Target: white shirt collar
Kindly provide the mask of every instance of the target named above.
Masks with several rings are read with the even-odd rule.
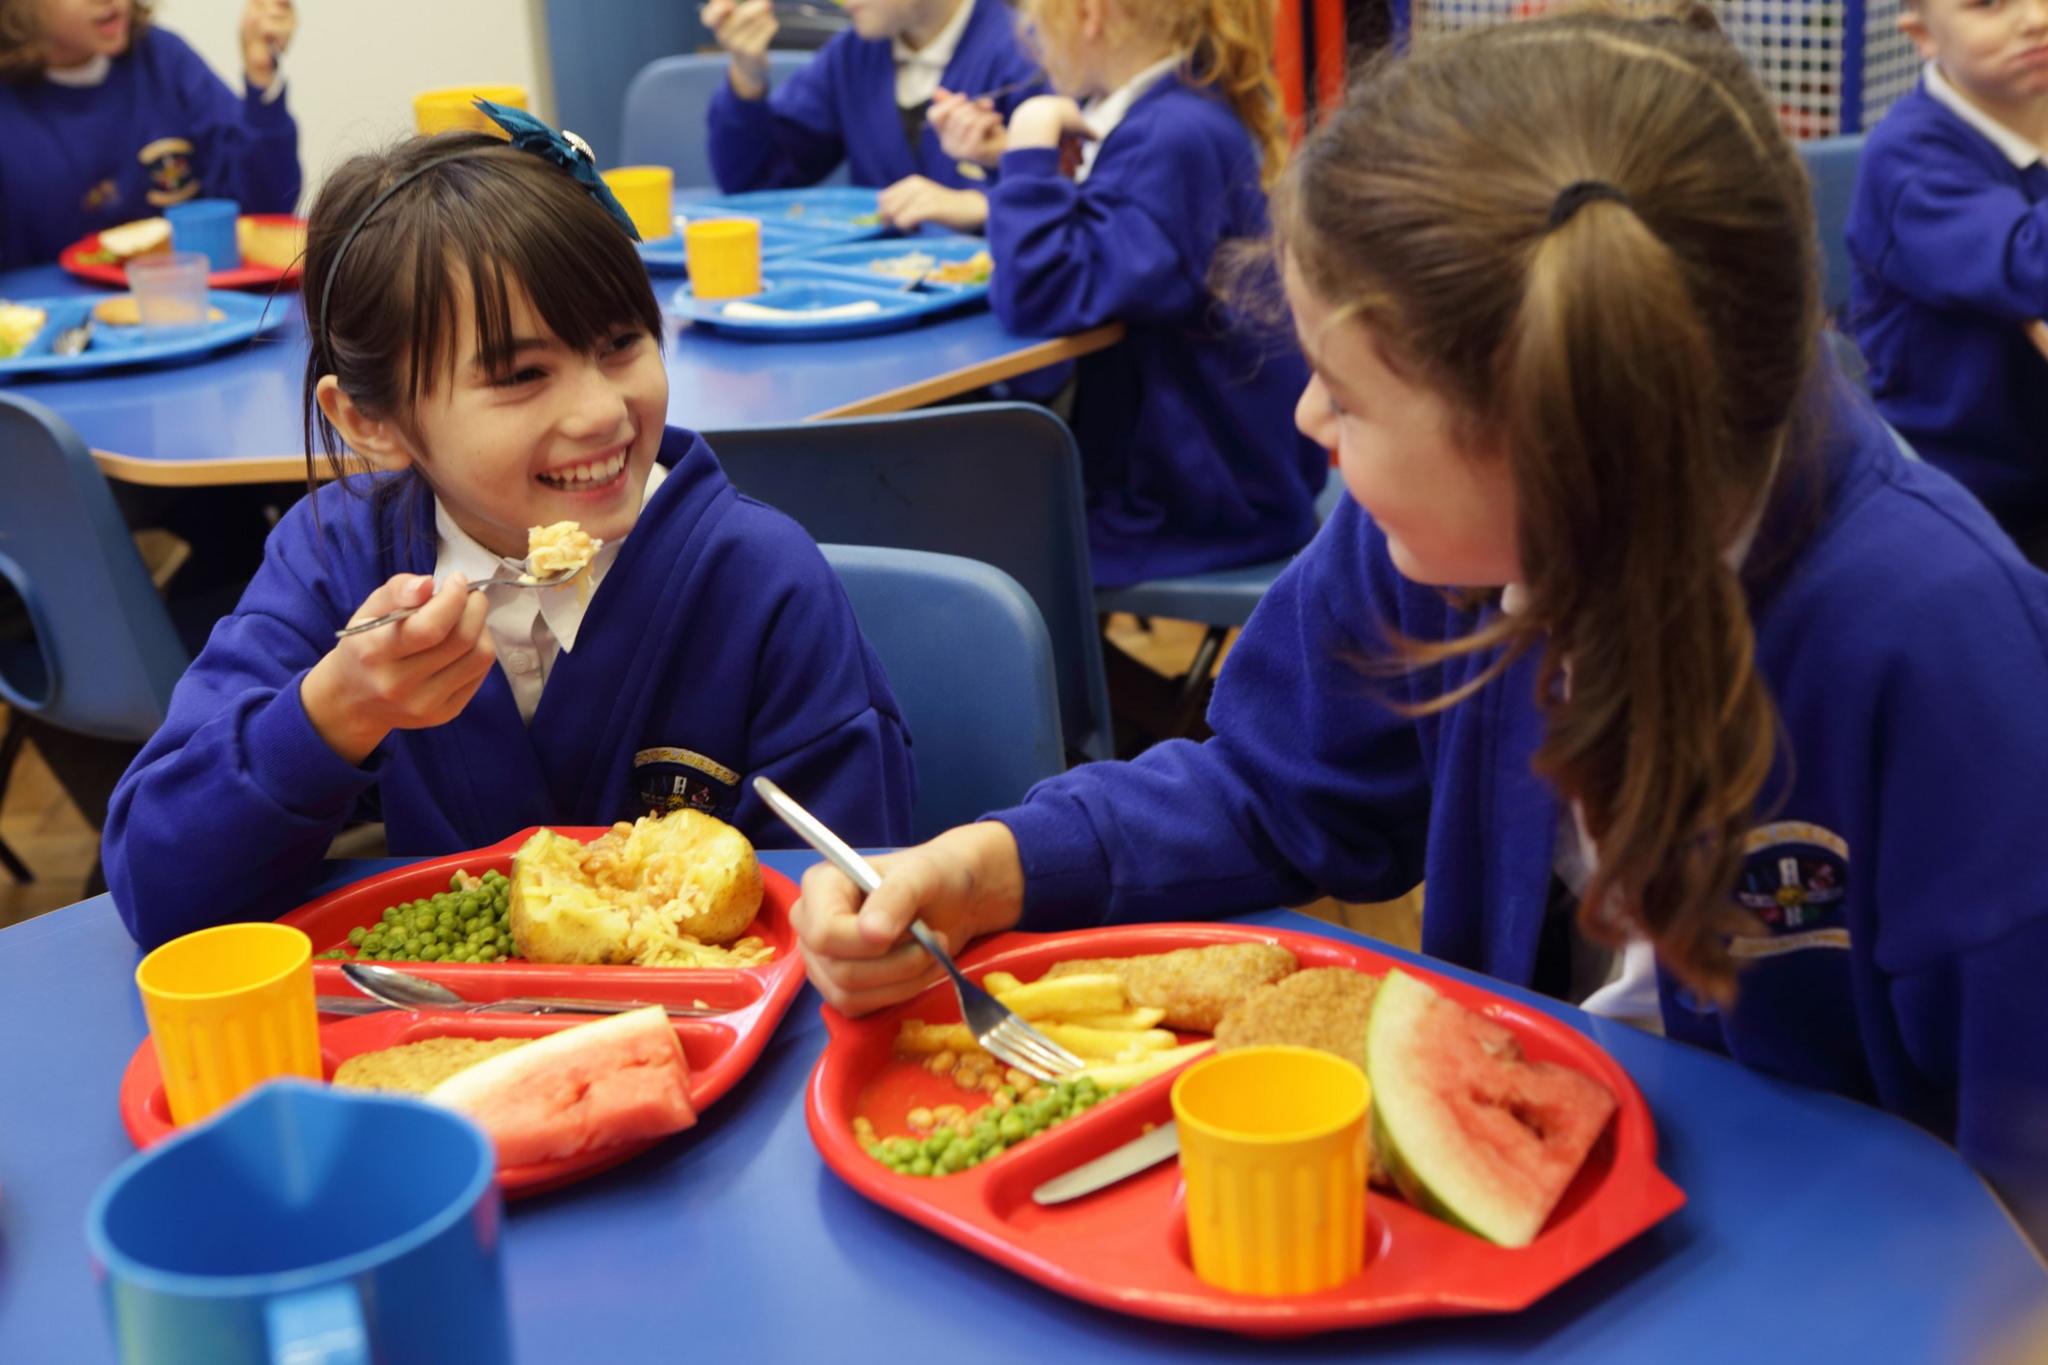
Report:
[[[1082,160],[1075,177],[1077,183],[1086,179],[1102,143],[1123,120],[1134,103],[1154,85],[1180,68],[1190,54],[1176,52],[1143,69],[1117,89],[1089,101],[1083,110],[1083,120],[1094,136],[1082,145]]]
[[[100,86],[107,80],[111,67],[111,58],[104,54],[98,54],[84,64],[64,69],[46,69],[43,76],[52,83],[71,88],[88,88]]]
[[[902,95],[905,67],[915,70],[921,79],[927,77],[930,86],[935,87],[955,54],[975,7],[976,0],[961,0],[952,16],[933,38],[921,48],[911,49],[900,35],[892,39],[892,56],[898,69],[899,104],[914,105],[930,99],[932,90],[927,88],[919,99],[905,100]]]
[[[1985,137],[2017,168],[2025,169],[2043,160],[2043,149],[1974,104],[1948,81],[1933,61],[1925,65],[1923,78],[1928,94]]]
[[[498,605],[525,602],[534,604],[556,643],[565,651],[572,651],[588,601],[618,555],[620,542],[605,543],[587,572],[578,579],[558,587],[538,588],[507,584],[485,589],[496,617]],[[471,583],[486,579],[509,565],[516,568],[518,561],[501,559],[460,528],[437,497],[435,519],[439,542],[434,578],[438,581],[458,571]],[[650,468],[643,496],[643,508],[669,473],[658,461]]]

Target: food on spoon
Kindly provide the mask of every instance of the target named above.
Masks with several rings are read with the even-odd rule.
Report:
[[[481,1039],[448,1036],[429,1038],[360,1054],[341,1061],[332,1080],[341,1087],[424,1095],[458,1072],[498,1054],[522,1047],[533,1040],[524,1038]]]
[[[567,572],[581,570],[595,558],[601,545],[574,521],[563,521],[529,528],[527,564],[529,579],[543,579]]]
[[[1226,1011],[1251,991],[1294,972],[1298,964],[1291,951],[1275,943],[1230,943],[1175,950],[1167,953],[1118,958],[1076,959],[1059,962],[1047,971],[1046,978],[1110,972],[1121,977],[1132,1005],[1163,1009],[1163,1026],[1185,1032],[1212,1033]]]
[[[1367,1071],[1372,1083],[1372,1146],[1406,1199],[1418,1207],[1503,1246],[1524,1247],[1535,1239],[1615,1110],[1615,1097],[1598,1080],[1556,1063],[1527,1061],[1510,1030],[1444,997],[1396,968],[1388,973],[1375,995],[1366,1035]]]
[[[301,222],[266,222],[243,216],[237,223],[237,238],[239,251],[244,265],[261,267],[283,272],[290,269],[302,259],[307,246],[307,225]]]
[[[47,323],[47,313],[43,309],[0,301],[0,359],[11,358],[20,354],[31,345]]]
[[[127,223],[103,230],[98,235],[98,249],[106,263],[121,263],[141,257],[171,252],[173,245],[171,224],[162,216]]]
[[[427,1100],[465,1114],[486,1130],[496,1145],[501,1166],[521,1166],[569,1157],[621,1143],[663,1136],[693,1126],[697,1117],[688,1097],[689,1069],[676,1032],[661,1006],[651,1006],[554,1032],[460,1070],[427,1093]]]
[[[92,314],[97,322],[111,326],[140,326],[143,320],[140,301],[134,294],[120,294],[103,299],[93,307]],[[205,318],[209,322],[226,322],[226,314],[220,308],[208,307]]]
[[[764,898],[762,875],[751,844],[735,828],[699,811],[683,809],[616,826],[588,846],[549,830],[538,830],[515,854],[509,902],[509,922],[517,954],[531,961],[557,963],[634,963],[647,966],[744,967],[767,961],[774,951],[758,937],[744,936]]]

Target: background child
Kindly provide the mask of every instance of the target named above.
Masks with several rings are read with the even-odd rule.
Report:
[[[1208,284],[1219,247],[1268,231],[1263,175],[1277,170],[1284,153],[1282,118],[1271,68],[1271,16],[1265,0],[1031,0],[1024,16],[1059,96],[1035,97],[1010,117],[1000,180],[991,191],[988,236],[997,265],[990,300],[1005,326],[1028,335],[1060,335],[1121,320],[1129,331],[1121,345],[1080,361],[1073,426],[1083,456],[1094,575],[1103,587],[1278,558],[1302,547],[1316,530],[1313,500],[1328,478],[1327,452],[1287,432],[1287,415],[1306,375],[1293,344],[1240,323],[1213,295]],[[1087,139],[1072,178],[1062,166],[1060,143],[1071,136]]]
[[[853,28],[831,40],[806,66],[769,92],[766,52],[777,29],[772,0],[709,0],[701,19],[731,56],[730,76],[712,100],[708,123],[712,167],[726,192],[813,185],[845,160],[853,184],[883,188],[881,211],[889,225],[906,230],[930,222],[964,231],[979,231],[987,213],[980,170],[944,153],[925,113],[939,90],[991,95],[993,107],[1005,113],[1043,85],[1035,67],[1019,48],[1004,0],[845,0]]]
[[[2048,314],[2048,130],[2048,7],[2039,0],[1910,0],[1900,23],[1928,61],[1922,81],[1884,116],[1863,151],[1846,237],[1855,267],[1850,323],[1869,366],[1869,381],[1880,411],[1924,457],[1949,471],[1981,498],[2036,563],[2048,563],[2048,362],[2023,333],[2024,324]]]
[[[2048,963],[2048,894],[2039,867],[2039,774],[2048,768],[2048,578],[2026,566],[1974,499],[1937,469],[1903,459],[1874,415],[1816,356],[1819,309],[1808,186],[1767,100],[1730,45],[1694,28],[1585,15],[1503,26],[1433,44],[1369,76],[1308,144],[1286,181],[1277,215],[1289,300],[1314,373],[1296,412],[1305,432],[1337,448],[1349,500],[1263,600],[1221,675],[1208,743],[1168,742],[1129,763],[1091,763],[1038,786],[1021,806],[882,862],[884,884],[866,903],[829,867],[808,874],[796,918],[814,981],[839,1008],[864,1012],[929,981],[932,964],[897,938],[914,910],[957,947],[985,931],[1241,912],[1314,896],[1379,901],[1428,880],[1422,947],[1436,956],[1577,999],[1617,973],[1609,1000],[1640,987],[1665,1030],[1766,1072],[1884,1106],[1955,1142],[2041,1236],[2048,1225],[2048,1047],[2033,1024]]]
[[[0,0],[0,219],[0,268],[54,261],[63,249],[93,231],[160,214],[166,207],[198,197],[233,199],[249,213],[293,212],[301,189],[296,127],[274,75],[297,25],[291,0],[248,0],[241,22],[246,94],[236,96],[180,37],[151,25],[147,0]]]
[[[365,796],[379,804],[393,854],[426,855],[483,846],[529,825],[601,825],[684,804],[711,811],[767,844],[779,835],[744,779],[768,773],[862,843],[905,838],[914,786],[903,723],[831,569],[794,522],[736,493],[699,437],[664,425],[668,394],[657,305],[630,237],[581,183],[541,156],[482,135],[458,133],[347,161],[326,184],[312,213],[304,291],[311,333],[306,419],[341,473],[341,442],[384,472],[337,479],[287,512],[246,595],[178,684],[167,721],[120,783],[105,836],[108,882],[131,933],[149,945],[209,923],[276,915],[296,902],[335,833]],[[606,544],[584,580],[557,588],[467,587],[526,555],[528,527],[572,519]],[[337,642],[337,628],[406,606],[411,617]],[[542,149],[596,177],[588,161],[555,139]]]

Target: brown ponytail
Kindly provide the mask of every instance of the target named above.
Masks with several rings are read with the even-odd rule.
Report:
[[[1200,0],[1182,20],[1182,44],[1192,50],[1190,69],[1196,83],[1218,88],[1261,151],[1261,184],[1270,189],[1284,168],[1288,145],[1288,133],[1274,63],[1274,21],[1272,0]]]
[[[1775,710],[1753,662],[1754,639],[1741,580],[1723,557],[1759,509],[1781,455],[1793,459],[1793,429],[1814,357],[1819,317],[1812,222],[1804,177],[1753,79],[1729,45],[1694,22],[1654,24],[1583,12],[1451,38],[1376,69],[1306,146],[1275,199],[1282,243],[1310,290],[1360,319],[1401,366],[1447,396],[1464,424],[1511,463],[1528,608],[1455,641],[1410,643],[1411,665],[1500,648],[1502,661],[1538,649],[1546,733],[1536,768],[1581,809],[1600,856],[1579,915],[1584,932],[1611,943],[1633,925],[1654,938],[1665,961],[1694,988],[1725,999],[1735,975],[1722,938],[1738,915],[1729,894],[1776,745]],[[1555,216],[1561,190],[1583,180],[1613,189]]]

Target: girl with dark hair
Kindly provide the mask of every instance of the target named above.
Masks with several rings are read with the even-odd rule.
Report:
[[[288,512],[270,539],[263,568],[176,688],[168,718],[116,790],[105,837],[109,888],[136,939],[150,945],[206,924],[278,914],[297,901],[336,831],[367,796],[376,799],[393,853],[420,856],[480,847],[530,825],[602,825],[687,804],[731,820],[759,843],[779,838],[745,779],[769,774],[860,843],[891,843],[906,837],[914,784],[905,732],[884,677],[829,566],[794,522],[737,494],[700,437],[664,424],[669,397],[658,309],[625,220],[583,150],[515,111],[494,110],[519,145],[472,132],[419,140],[344,164],[329,180],[312,212],[303,292],[312,342],[306,381],[309,484],[317,442],[336,477]],[[573,521],[603,546],[581,579],[556,588],[476,584],[526,556],[529,528]],[[341,628],[404,609],[406,618],[338,639]]]
[[[1814,224],[1806,179],[1758,84],[1700,11],[1649,22],[1590,12],[1498,27],[1427,45],[1369,72],[1282,179],[1275,214],[1287,297],[1313,373],[1295,413],[1302,431],[1335,449],[1351,496],[1260,604],[1220,677],[1208,743],[1169,742],[1126,764],[1091,764],[1039,785],[1022,805],[883,861],[881,888],[865,901],[829,867],[810,873],[795,916],[813,980],[841,1010],[870,1011],[921,988],[933,964],[898,936],[914,912],[957,949],[983,932],[1240,912],[1314,897],[1381,901],[1427,881],[1423,950],[1665,1031],[1764,1072],[1880,1105],[1955,1143],[2040,1237],[2048,1223],[2048,1051],[2036,1018],[2048,964],[2048,879],[2040,869],[2048,734],[2048,584],[1961,486],[1904,455],[1866,403],[1821,358]]]

